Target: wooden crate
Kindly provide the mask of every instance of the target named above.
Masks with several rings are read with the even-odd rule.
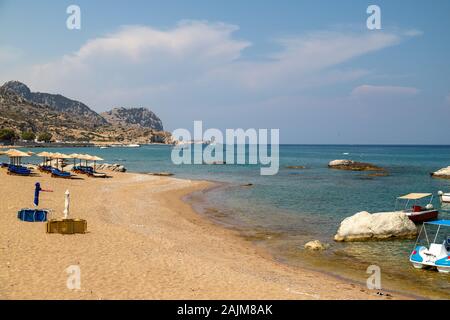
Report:
[[[79,233],[83,234],[87,232],[87,221],[82,219],[64,219],[60,220],[54,219],[50,219],[47,223],[46,229],[47,233],[71,234]]]

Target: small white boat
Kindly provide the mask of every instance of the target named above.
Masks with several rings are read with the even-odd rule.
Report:
[[[133,148],[138,148],[141,146],[138,144],[129,144],[127,145],[126,146],[126,147]]]
[[[445,193],[441,191],[439,191],[438,194],[440,198],[441,203],[450,203],[450,193]]]
[[[436,220],[438,221],[426,222],[422,226],[413,250],[410,256],[410,261],[416,269],[420,269],[428,267],[435,268],[440,272],[445,273],[450,273],[450,220]],[[437,228],[434,238],[430,238],[426,228],[431,229],[431,227]],[[419,241],[421,241],[421,235],[424,233],[427,244],[426,246],[419,245]],[[444,239],[440,238],[440,231],[445,228],[449,231]],[[430,239],[434,239],[432,243],[430,243]]]

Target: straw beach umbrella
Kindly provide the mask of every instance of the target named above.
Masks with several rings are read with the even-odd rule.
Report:
[[[10,149],[4,153],[10,158],[10,164],[20,166],[21,162],[21,159],[24,157],[30,157],[30,155],[28,153],[24,152],[14,149]]]
[[[74,166],[75,167],[76,165],[76,160],[80,160],[80,167],[81,165],[81,161],[80,156],[82,155],[74,153],[69,155],[73,160]]]
[[[92,156],[92,158],[91,158],[94,162],[94,171],[96,168],[96,162],[99,161],[103,161],[105,160],[97,156]]]
[[[52,157],[53,153],[50,153],[45,151],[43,152],[42,152],[38,154],[36,154],[36,156],[44,158],[43,159],[44,166],[45,165],[47,165],[48,161],[48,159]]]
[[[80,154],[80,159],[85,161],[86,168],[88,165],[88,161],[92,161],[93,159],[93,157],[91,155],[87,154]]]
[[[51,155],[51,158],[54,159],[59,160],[69,159],[73,158],[69,155],[61,153],[55,153]],[[63,166],[61,162],[61,171],[63,171]],[[57,168],[58,166],[58,162],[60,161],[57,161]]]

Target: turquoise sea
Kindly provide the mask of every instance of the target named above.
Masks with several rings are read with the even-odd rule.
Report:
[[[363,282],[368,278],[366,270],[369,265],[378,265],[381,269],[383,288],[397,290],[416,295],[434,298],[450,298],[450,276],[432,271],[415,270],[409,263],[408,256],[414,244],[414,240],[404,240],[362,243],[336,243],[332,240],[341,220],[360,211],[378,212],[394,210],[396,196],[412,192],[428,192],[436,194],[438,190],[450,191],[450,181],[431,178],[429,173],[450,165],[450,146],[377,146],[347,145],[280,145],[280,172],[274,176],[260,176],[259,165],[174,165],[171,161],[171,146],[150,145],[139,148],[85,148],[55,149],[54,151],[69,153],[86,153],[98,155],[110,163],[122,163],[132,172],[153,172],[166,171],[174,173],[179,178],[204,179],[220,182],[220,186],[205,193],[192,195],[190,200],[199,212],[225,226],[240,231],[243,237],[267,249],[281,262],[315,269]],[[388,170],[389,177],[370,177],[367,172],[355,172],[332,170],[327,167],[328,162],[335,159],[348,159],[373,163]],[[308,253],[302,248],[306,242],[317,238],[331,245],[330,249],[322,253]],[[287,166],[305,166],[305,169],[288,169]],[[450,219],[450,214],[442,212],[440,217]],[[439,207],[439,201],[435,198],[434,205]],[[241,186],[249,183],[254,185],[250,187]]]

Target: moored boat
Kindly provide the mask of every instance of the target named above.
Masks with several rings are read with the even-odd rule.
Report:
[[[403,211],[408,217],[412,221],[415,223],[421,223],[437,219],[439,214],[439,211],[433,207],[432,203],[433,199],[433,195],[430,193],[411,193],[406,195],[398,197],[396,201],[406,201]],[[424,199],[429,199],[429,202],[424,206],[420,205],[419,201]]]

